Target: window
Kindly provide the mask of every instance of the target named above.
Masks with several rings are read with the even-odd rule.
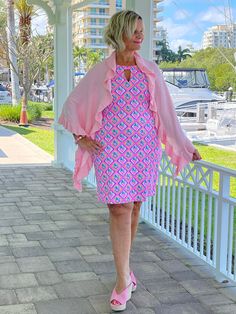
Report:
[[[94,38],[91,39],[91,44],[94,45],[96,45],[96,39]]]
[[[91,33],[92,35],[96,35],[96,28],[91,28]]]
[[[103,8],[99,8],[99,14],[104,15],[105,15],[105,9]]]
[[[105,19],[104,18],[100,18],[99,21],[100,26],[101,25],[105,25]]]
[[[90,14],[96,14],[96,8],[91,8],[90,10]]]
[[[92,25],[96,25],[96,18],[91,18],[91,23]]]

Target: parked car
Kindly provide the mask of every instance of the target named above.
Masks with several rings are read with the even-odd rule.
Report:
[[[11,104],[12,102],[12,100],[10,92],[1,84],[0,85],[0,104]]]

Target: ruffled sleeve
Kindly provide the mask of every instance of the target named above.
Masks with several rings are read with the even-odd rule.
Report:
[[[161,141],[165,146],[165,150],[167,154],[170,158],[172,163],[176,166],[175,175],[177,175],[192,159],[195,148],[192,143],[187,137],[184,133],[178,120],[174,107],[172,99],[165,81],[161,72],[156,65],[154,65],[156,74],[155,100],[157,107],[157,111],[159,118],[159,134]]]

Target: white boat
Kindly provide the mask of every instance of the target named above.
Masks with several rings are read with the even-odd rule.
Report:
[[[224,97],[218,95],[210,90],[209,87],[210,86],[207,74],[205,69],[199,68],[161,68],[162,72],[173,100],[176,110],[179,110],[187,108],[195,108],[197,104],[202,103],[216,102],[225,100]]]

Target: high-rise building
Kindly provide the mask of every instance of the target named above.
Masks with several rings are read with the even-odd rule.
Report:
[[[74,45],[78,45],[80,47],[84,47],[94,49],[101,49],[104,53],[105,57],[110,54],[110,50],[104,42],[103,37],[103,30],[109,19],[113,14],[120,10],[125,9],[126,5],[126,0],[97,0],[99,1],[86,5],[83,10],[79,10],[73,13],[73,41]],[[161,2],[164,0],[153,0],[154,9],[153,30],[153,47],[154,51],[153,55],[153,59],[156,59],[156,52],[157,42],[163,38],[166,38],[166,32],[162,27],[162,29],[157,26],[160,19],[159,14],[162,10],[162,6],[159,6],[159,2]],[[73,3],[77,3],[82,0],[73,0]]]
[[[210,28],[205,32],[204,31],[203,40],[203,49],[210,47],[219,47],[232,48],[236,48],[236,24],[231,24],[233,25],[217,25]]]
[[[99,1],[86,5],[83,10],[74,12],[73,17],[73,43],[81,47],[89,48],[94,49],[99,49],[103,51],[106,57],[110,52],[108,46],[104,43],[103,36],[103,29],[108,23],[109,18],[118,11],[124,9],[126,4],[126,0],[97,0]],[[74,3],[81,2],[78,0],[74,0]]]

